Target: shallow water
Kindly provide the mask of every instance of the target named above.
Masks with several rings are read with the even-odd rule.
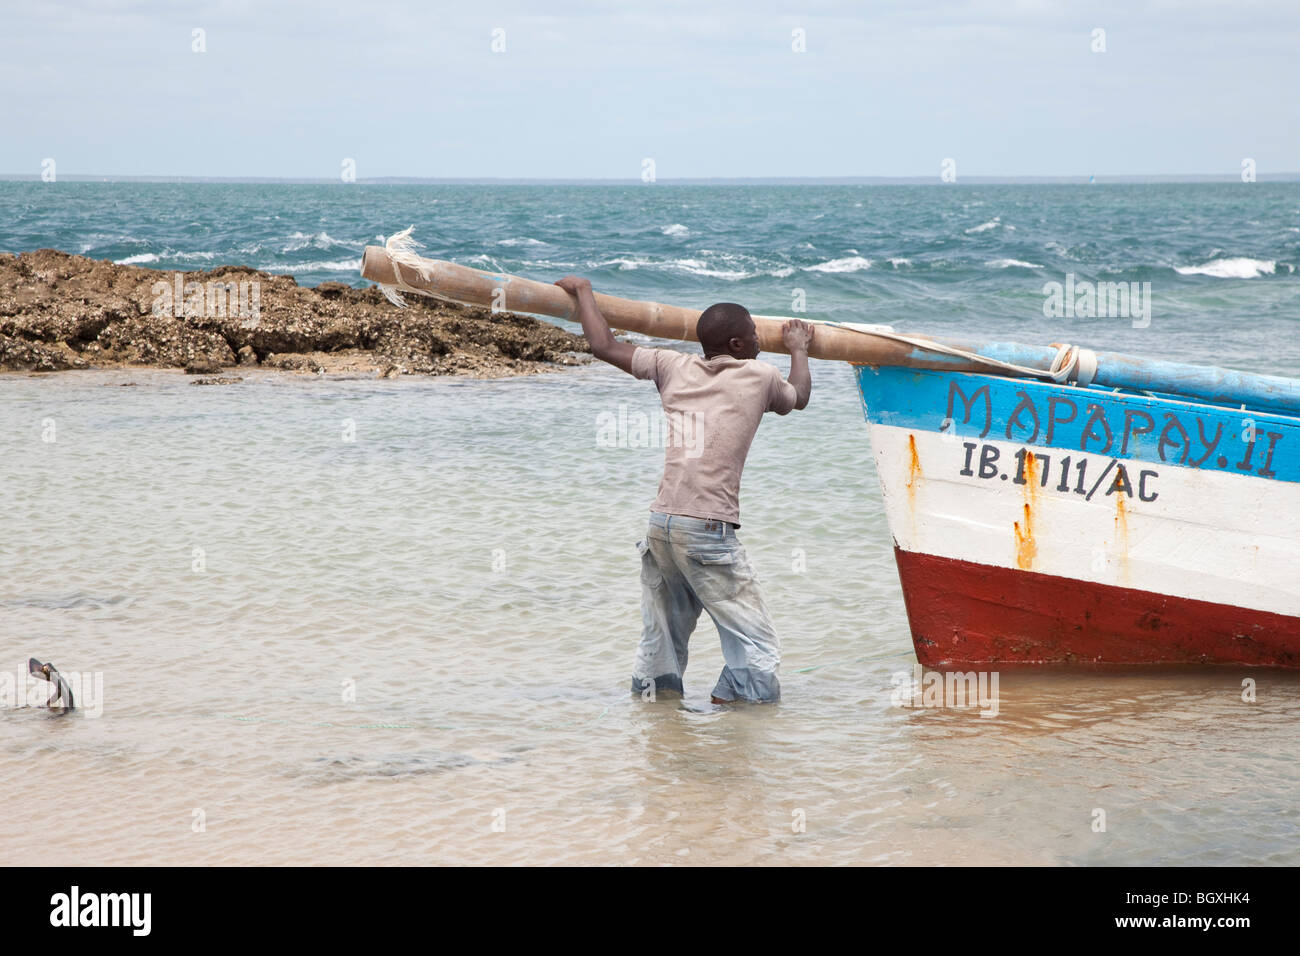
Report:
[[[233,387],[194,387],[184,374],[140,370],[0,377],[0,671],[23,672],[29,656],[102,677],[103,700],[68,718],[30,709],[0,712],[0,836],[12,860],[48,863],[827,863],[1300,864],[1296,802],[1300,677],[1247,671],[1002,671],[996,717],[976,707],[898,708],[890,697],[914,661],[864,425],[848,367],[814,363],[814,404],[804,413],[764,421],[745,473],[741,535],[758,570],[785,645],[781,704],[709,712],[708,693],[723,661],[707,619],[693,637],[686,698],[646,702],[626,692],[639,626],[637,541],[658,479],[661,449],[601,447],[598,416],[656,412],[654,388],[602,367],[506,381],[328,380],[255,374]],[[1242,678],[1256,679],[1256,701],[1242,701]]]
[[[996,717],[978,707],[900,708],[891,701],[914,661],[866,431],[848,368],[814,362],[814,402],[806,412],[764,421],[745,472],[742,533],[782,635],[784,701],[773,707],[707,712],[708,693],[723,661],[707,620],[695,634],[685,700],[642,701],[626,692],[640,624],[637,541],[658,481],[661,448],[602,446],[598,417],[657,413],[654,388],[602,367],[501,382],[328,380],[252,375],[237,386],[195,388],[184,375],[142,370],[0,377],[0,675],[24,673],[29,656],[102,678],[103,697],[69,719],[32,709],[0,711],[0,835],[13,860],[58,863],[749,863],[1300,863],[1296,802],[1300,677],[1224,671],[1002,671]],[[355,284],[362,246],[413,222],[430,255],[547,278],[578,270],[610,293],[698,305],[722,299],[783,315],[802,288],[809,317],[889,323],[906,330],[1037,343],[1059,342],[1296,375],[1300,184],[884,187],[424,187],[0,182],[0,251],[46,247],[176,270],[234,263]],[[1043,284],[1072,275],[1087,281],[1151,281],[1152,320],[1045,318]],[[1242,701],[1243,678],[1255,678],[1255,701]]]

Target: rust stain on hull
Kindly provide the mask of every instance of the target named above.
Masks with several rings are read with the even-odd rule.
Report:
[[[1017,566],[1023,570],[1031,570],[1037,553],[1037,548],[1032,525],[1032,511],[1030,506],[1027,502],[1023,507],[1023,521],[1014,522],[1013,527],[1016,549],[1016,558]]]
[[[906,485],[910,508],[914,515],[916,491],[919,478],[923,477],[914,434],[908,434],[908,442],[909,467]]]
[[[1026,504],[1036,503],[1039,491],[1041,477],[1036,456],[1031,451],[1027,451],[1024,460],[1024,473],[1025,483],[1023,487]]]
[[[1030,570],[1037,555],[1037,547],[1033,530],[1034,508],[1038,500],[1040,473],[1037,459],[1033,452],[1027,451],[1024,457],[1023,470],[1024,485],[1022,485],[1024,498],[1022,520],[1013,523],[1017,566],[1024,570]]]
[[[1120,578],[1124,583],[1128,583],[1130,577],[1128,556],[1129,544],[1128,512],[1124,496],[1116,496],[1116,513],[1114,518],[1115,536],[1114,544],[1118,562]]]

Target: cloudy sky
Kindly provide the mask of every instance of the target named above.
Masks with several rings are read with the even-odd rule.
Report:
[[[1014,0],[765,3],[761,0],[626,3],[553,0],[460,2],[244,0],[55,2],[6,4],[0,47],[3,130],[0,134],[0,173],[37,174],[44,158],[55,158],[59,174],[338,177],[345,157],[355,159],[357,176],[636,178],[649,157],[659,178],[749,176],[938,176],[943,159],[953,158],[959,175],[1236,174],[1249,156],[1262,174],[1300,171],[1300,4],[1292,0],[1134,0],[1084,3]]]

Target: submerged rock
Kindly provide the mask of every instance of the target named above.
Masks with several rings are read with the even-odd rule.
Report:
[[[525,374],[582,361],[590,353],[585,339],[541,320],[409,295],[407,310],[396,309],[376,288],[358,289],[331,281],[314,288],[299,287],[293,278],[230,265],[203,272],[161,271],[97,260],[47,249],[18,255],[0,253],[0,370],[39,371],[141,365],[184,369],[193,374],[211,375],[227,368],[260,366],[304,373],[471,375],[485,377]]]

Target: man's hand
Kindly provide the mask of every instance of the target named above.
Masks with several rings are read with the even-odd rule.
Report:
[[[591,291],[591,282],[585,278],[574,275],[569,275],[555,282],[554,284],[573,296],[578,297],[584,291]]]
[[[791,356],[791,366],[788,380],[796,389],[796,403],[794,408],[800,410],[806,407],[809,401],[812,387],[809,365],[808,350],[813,341],[815,328],[812,324],[802,320],[792,319],[784,323],[782,330],[783,343]]]
[[[796,319],[791,319],[784,323],[782,330],[782,337],[787,350],[792,354],[798,352],[807,353],[813,341],[815,328],[811,323]]]
[[[575,275],[569,275],[555,282],[557,286],[576,299],[576,307],[570,318],[581,323],[585,335],[595,357],[631,374],[631,360],[635,347],[614,337],[605,318],[596,303],[589,280]]]

